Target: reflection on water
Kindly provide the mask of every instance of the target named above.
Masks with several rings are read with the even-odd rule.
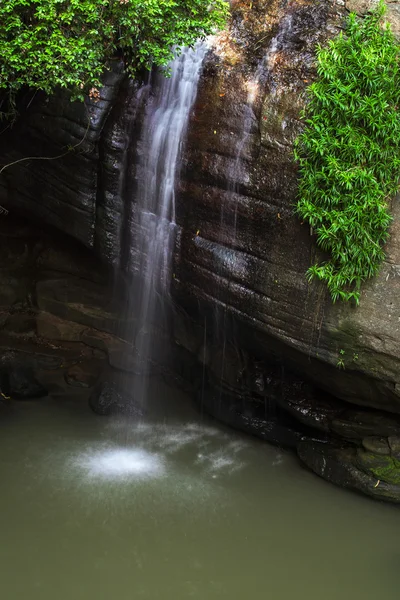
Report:
[[[13,413],[0,420],[0,565],[0,599],[59,600],[155,600],[218,599],[243,600],[264,597],[274,600],[348,600],[397,599],[400,580],[398,566],[400,513],[397,509],[333,487],[301,468],[293,455],[219,426],[214,422],[200,419],[185,396],[156,384],[151,391],[157,401],[147,422],[139,424],[94,416],[85,405],[44,401],[17,404]]]

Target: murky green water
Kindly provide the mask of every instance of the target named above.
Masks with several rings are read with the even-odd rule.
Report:
[[[398,600],[400,592],[400,510],[339,490],[300,468],[293,456],[202,419],[181,394],[157,383],[151,393],[161,406],[149,421],[135,429],[117,421],[93,415],[84,405],[46,401],[18,404],[13,413],[0,419],[0,600],[155,600],[216,599],[247,600],[264,598],[274,600]]]

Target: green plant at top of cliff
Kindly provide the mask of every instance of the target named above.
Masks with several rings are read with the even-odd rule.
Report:
[[[296,142],[295,155],[299,163],[300,184],[297,212],[301,219],[309,223],[321,249],[331,256],[324,262],[311,266],[307,274],[309,281],[314,278],[326,283],[334,302],[339,299],[359,301],[361,283],[376,274],[384,257],[383,245],[388,238],[388,229],[391,219],[388,209],[388,202],[398,189],[400,169],[400,49],[388,25],[381,24],[386,5],[381,0],[377,7],[362,20],[351,13],[345,30],[325,47],[319,47],[317,55],[317,79],[309,88],[309,102],[305,111],[305,129]]]
[[[173,47],[192,46],[195,42],[223,26],[228,12],[228,3],[224,0],[0,0],[0,86],[12,99],[20,88],[24,86],[52,93],[57,86],[71,89],[75,98],[83,98],[83,94],[93,87],[100,85],[100,78],[109,60],[117,55],[122,56],[127,73],[133,75],[142,67],[149,68],[153,65],[166,65],[173,56]]]

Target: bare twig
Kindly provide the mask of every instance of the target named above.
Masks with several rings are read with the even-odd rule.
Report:
[[[52,157],[35,156],[25,157],[9,163],[3,166],[0,170],[0,176],[4,171],[4,170],[14,165],[25,161],[36,160],[47,160],[47,161],[60,159],[68,154],[74,150],[82,144],[85,140],[87,136],[90,126],[90,116],[88,112],[87,107],[85,106],[88,118],[87,126],[83,137],[78,143],[73,146],[68,147],[67,151],[66,151],[59,155]],[[6,215],[10,212],[6,208],[0,205],[0,215]]]
[[[25,161],[32,160],[47,160],[47,161],[60,159],[68,154],[81,145],[85,140],[87,136],[90,126],[90,117],[88,114],[88,124],[83,137],[78,143],[73,146],[68,147],[66,151],[59,155],[53,157],[33,156],[25,157],[9,163],[3,166],[0,170],[1,175],[4,171],[4,170],[14,165]]]

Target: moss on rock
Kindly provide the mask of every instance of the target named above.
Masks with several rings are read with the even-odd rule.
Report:
[[[390,455],[377,454],[369,451],[364,448],[359,448],[357,451],[357,466],[368,474],[371,474],[377,478],[377,480],[386,482],[391,484],[400,485],[400,461]]]

